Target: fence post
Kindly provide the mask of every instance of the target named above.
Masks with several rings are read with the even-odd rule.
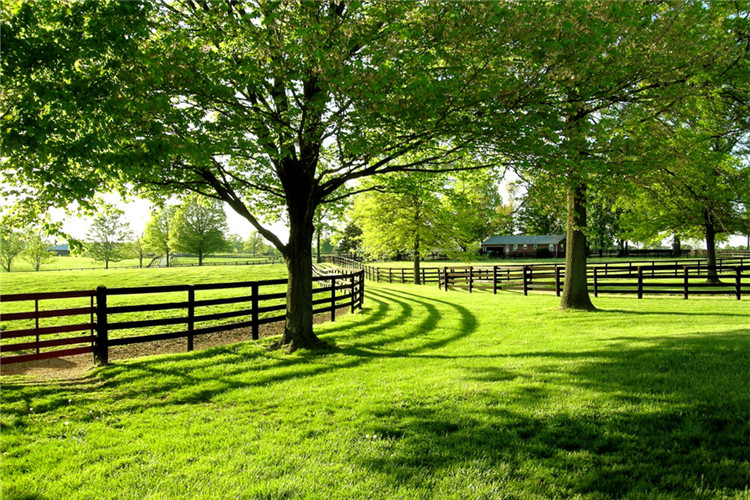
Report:
[[[469,266],[469,292],[472,293],[473,289],[473,266]]]
[[[497,277],[497,266],[493,266],[493,294],[497,294],[497,286],[498,282]]]
[[[336,305],[335,298],[336,282],[335,277],[331,277],[331,321],[334,322],[335,320]]]
[[[259,285],[256,283],[252,283],[251,297],[252,333],[252,340],[259,340],[259,315],[258,311],[259,307]]]
[[[359,307],[361,311],[363,308],[364,297],[365,285],[364,273],[363,271],[360,275],[359,292]]]
[[[388,268],[389,274],[388,272],[389,276],[389,284],[392,283],[392,268]]]
[[[405,269],[402,268],[401,273],[401,283],[404,284],[405,284]]]
[[[555,284],[556,296],[560,297],[561,291],[561,276],[560,269],[559,265],[555,265]]]
[[[97,318],[96,327],[97,335],[94,350],[94,356],[96,364],[104,365],[108,364],[108,336],[107,313],[107,290],[105,286],[99,286],[96,290],[96,320]]]
[[[527,267],[529,266],[523,266],[522,272],[523,288],[523,292],[525,296],[528,295],[528,291],[527,272]]]
[[[638,266],[637,271],[637,297],[638,299],[642,299],[643,293],[643,271],[642,266]]]
[[[444,269],[443,267],[444,273],[444,279],[445,291],[448,291],[448,270],[446,266]]]
[[[350,290],[351,298],[350,305],[351,307],[349,312],[353,314],[355,310],[355,278],[356,274],[352,273],[350,276]]]
[[[683,269],[683,292],[684,299],[688,299],[688,296],[689,292],[688,293],[689,285],[689,271],[688,266],[684,266]]]
[[[194,320],[195,312],[194,308],[195,298],[195,290],[193,285],[188,285],[188,325],[187,348],[188,352],[192,351],[194,347],[194,338],[193,334],[194,330]]]
[[[380,281],[380,267],[376,268],[376,280],[375,280],[378,284]]]
[[[425,285],[426,283],[426,270],[425,268],[421,268],[421,270],[420,270],[422,275],[421,284]]]
[[[739,300],[741,299],[741,268],[739,267],[735,267],[735,289],[736,299]]]
[[[598,298],[598,269],[597,267],[593,267],[593,280],[594,296]]]

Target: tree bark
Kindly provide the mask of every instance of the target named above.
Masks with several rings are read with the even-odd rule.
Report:
[[[682,253],[681,248],[681,242],[679,237],[676,233],[673,238],[672,252],[674,257],[680,257]]]
[[[296,218],[290,215],[290,238],[283,254],[288,271],[288,282],[286,300],[286,321],[284,333],[282,339],[278,342],[278,346],[287,346],[290,352],[304,347],[310,349],[326,347],[326,343],[320,340],[313,331],[312,278],[312,241],[314,228],[311,217],[306,222],[300,213]]]
[[[711,214],[707,212],[706,215],[705,234],[707,257],[707,283],[718,284],[720,281],[717,274],[716,263],[715,240],[716,231],[713,222]]]
[[[586,236],[583,230],[586,226],[585,185],[580,184],[568,189],[567,217],[567,227],[565,277],[560,307],[564,309],[593,310],[595,309],[590,299],[587,283],[587,263]]]

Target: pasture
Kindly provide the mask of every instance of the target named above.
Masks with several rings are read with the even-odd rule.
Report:
[[[44,381],[15,376],[3,378],[2,435],[2,498],[209,498],[385,498],[748,498],[750,482],[750,302],[708,298],[697,299],[608,297],[597,299],[598,313],[558,311],[556,296],[444,292],[432,287],[368,283],[364,311],[316,327],[319,334],[337,347],[328,351],[288,353],[264,350],[265,339],[190,353],[120,361],[75,380]]]

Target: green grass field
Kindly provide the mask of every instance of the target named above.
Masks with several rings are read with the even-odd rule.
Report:
[[[246,343],[186,354],[136,359],[100,368],[83,380],[44,382],[18,377],[3,377],[2,426],[2,498],[488,498],[750,498],[750,302],[719,299],[599,298],[597,313],[560,312],[555,296],[451,292],[408,285],[368,285],[364,311],[317,327],[320,335],[338,346],[330,351],[287,353],[262,349],[265,341]]]

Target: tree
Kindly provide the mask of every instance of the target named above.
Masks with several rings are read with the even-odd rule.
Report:
[[[124,212],[113,206],[107,206],[93,221],[87,235],[86,249],[89,256],[95,260],[103,262],[107,270],[110,262],[117,262],[125,258],[127,251],[127,242],[132,236],[129,225],[123,218]]]
[[[364,192],[358,195],[353,204],[351,219],[361,230],[361,247],[367,253],[378,258],[396,253],[411,254],[413,258],[414,280],[415,284],[421,284],[420,267],[421,257],[425,247],[433,249],[442,236],[447,238],[445,229],[439,222],[441,215],[441,204],[436,192],[441,191],[443,179],[435,175],[395,173],[379,178],[375,190]]]
[[[153,214],[146,226],[144,234],[144,245],[147,250],[156,254],[165,256],[165,263],[166,267],[170,267],[171,263],[171,256],[173,252],[172,244],[170,238],[170,234],[174,217],[176,211],[176,207],[163,207]]]
[[[20,255],[23,253],[25,245],[23,234],[4,224],[0,226],[0,264],[6,272],[10,272],[13,261]]]
[[[227,230],[226,215],[223,209],[223,204],[217,200],[212,200],[194,194],[187,197],[181,206],[177,208],[170,233],[170,238],[173,248],[178,251],[197,255],[199,266],[203,266],[203,260],[207,255],[225,250],[228,246],[225,236]]]
[[[257,2],[73,2],[69,4],[18,2],[4,14],[4,41],[15,50],[3,58],[4,92],[4,141],[15,189],[31,193],[41,204],[60,204],[76,198],[85,204],[101,186],[128,187],[162,196],[192,191],[227,203],[280,251],[289,269],[286,324],[280,344],[290,348],[322,346],[312,327],[312,251],[313,219],[318,206],[339,200],[354,180],[394,171],[440,171],[453,168],[452,156],[472,144],[476,135],[488,133],[480,123],[491,123],[498,141],[511,140],[517,135],[512,123],[532,117],[518,111],[536,90],[530,77],[538,68],[512,63],[519,41],[529,37],[528,8],[491,3],[333,2]],[[289,240],[286,245],[258,219],[268,212],[283,213],[289,224]],[[416,161],[398,161],[418,149],[421,153]]]
[[[561,198],[560,192],[543,185],[530,185],[524,195],[515,214],[515,220],[518,230],[524,235],[557,235],[566,233],[565,200]]]
[[[358,253],[361,249],[361,243],[362,229],[353,222],[349,222],[340,233],[335,233],[334,237],[336,241],[336,250],[338,254]]]
[[[134,240],[129,243],[129,248],[131,253],[136,256],[139,260],[139,268],[143,268],[143,261],[147,254],[147,249],[144,234],[139,235]]]
[[[24,249],[22,255],[23,259],[31,265],[34,271],[39,271],[42,265],[49,262],[54,259],[55,255],[49,250],[50,244],[41,228],[27,228],[27,235],[25,239]]]
[[[228,248],[234,253],[239,253],[243,251],[244,246],[244,242],[242,238],[239,234],[231,234],[227,239]]]
[[[717,3],[594,3],[534,4],[534,8],[544,9],[546,21],[539,26],[540,47],[530,48],[526,58],[527,64],[545,68],[540,85],[547,88],[549,115],[540,109],[541,119],[524,132],[534,141],[516,163],[520,171],[532,180],[541,176],[567,194],[567,234],[565,280],[561,301],[561,308],[594,309],[588,293],[586,264],[587,192],[617,189],[627,177],[637,174],[644,165],[622,156],[623,150],[639,150],[632,137],[614,132],[619,114],[636,102],[649,102],[657,106],[669,106],[697,88],[691,83],[720,77],[720,73],[744,56],[744,40],[739,42],[736,27],[729,27],[728,21],[738,17],[746,23],[746,16],[738,16],[732,5]]]
[[[256,231],[251,231],[250,235],[247,238],[244,243],[244,251],[252,253],[253,257],[256,257],[257,253],[263,251],[265,246],[264,239],[262,235]]]
[[[444,250],[451,250],[451,247],[457,247],[460,254],[473,256],[481,242],[494,235],[504,232],[512,223],[512,213],[508,206],[504,205],[500,190],[503,173],[497,169],[490,168],[482,170],[461,172],[447,177],[445,187],[441,194],[441,228]]]

